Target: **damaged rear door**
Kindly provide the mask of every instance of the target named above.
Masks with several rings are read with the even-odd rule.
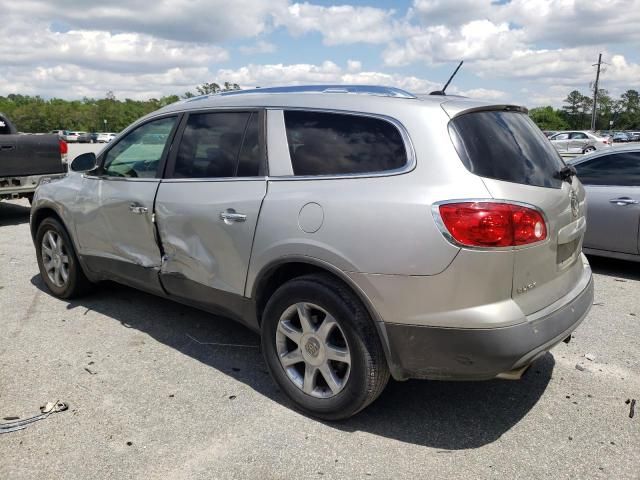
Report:
[[[82,213],[77,216],[76,228],[77,238],[88,267],[96,273],[149,291],[162,292],[157,275],[160,266],[161,255],[155,232],[153,207],[163,167],[177,125],[177,115],[154,119],[136,127],[124,136],[101,156],[101,166],[90,175],[85,175],[83,188],[78,197],[79,207]]]
[[[257,221],[267,187],[265,159],[264,112],[259,110],[227,111],[199,111],[188,113],[182,133],[178,132],[179,144],[168,160],[166,177],[160,185],[156,201],[156,219],[164,255],[160,275],[162,285],[169,294],[202,307],[242,319],[247,302],[243,295]]]

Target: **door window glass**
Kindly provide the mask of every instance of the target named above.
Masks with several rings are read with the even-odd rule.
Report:
[[[253,113],[250,118],[246,128],[244,138],[239,157],[237,177],[246,177],[257,176],[264,172],[260,171],[263,164],[262,159],[262,150],[260,147],[260,122],[258,113]]]
[[[163,154],[177,117],[168,117],[146,123],[127,134],[107,152],[103,165],[103,173],[108,176],[135,178],[155,178],[157,173]]]
[[[590,185],[609,185],[632,186],[640,186],[640,152],[622,152],[599,157],[592,160],[575,165],[580,180],[583,184]]]
[[[253,147],[260,144],[254,135],[250,133],[246,147],[242,147],[243,140],[251,114],[250,112],[233,112],[219,113],[200,113],[190,115],[182,137],[176,160],[173,178],[212,178],[235,177],[238,171],[238,161],[242,151],[243,166],[241,171],[255,175],[250,162],[260,163],[260,150],[258,145],[256,156],[252,156],[254,152]],[[254,145],[249,145],[254,139]],[[253,133],[255,127],[251,127]]]
[[[362,116],[306,111],[285,111],[284,115],[288,142],[294,175],[325,175],[370,173],[396,170],[407,164],[407,155],[402,137],[399,131],[393,124],[380,119]]]
[[[588,136],[585,134],[581,132],[573,132],[575,133],[571,133],[571,139],[579,139],[581,140],[588,139]]]
[[[569,138],[569,134],[565,133],[561,133],[563,134],[558,134],[552,137],[551,140],[566,140]]]

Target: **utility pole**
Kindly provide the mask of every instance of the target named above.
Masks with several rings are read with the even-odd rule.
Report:
[[[597,66],[597,71],[595,83],[594,87],[593,100],[593,105],[591,125],[591,130],[594,131],[596,130],[597,108],[597,104],[598,86],[600,73],[601,69],[602,59],[602,53],[600,53],[598,63],[591,66]]]

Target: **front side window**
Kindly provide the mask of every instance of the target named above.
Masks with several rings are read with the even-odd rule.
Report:
[[[168,117],[146,123],[127,134],[107,152],[103,165],[103,174],[107,176],[134,178],[152,178],[156,177],[161,160],[176,121],[176,117]]]
[[[575,165],[580,180],[583,184],[590,185],[608,185],[631,186],[640,186],[640,152],[622,152],[603,156]]]
[[[250,112],[216,112],[191,114],[188,119],[180,144],[177,155],[173,174],[173,178],[220,178],[242,176],[258,176],[262,160],[262,151],[260,147],[259,132],[259,114]]]
[[[551,140],[566,140],[569,138],[569,134],[565,133],[560,133],[562,134],[558,134],[552,137]]]
[[[397,128],[385,120],[364,116],[306,111],[284,111],[287,138],[294,175],[328,175],[361,174],[391,171],[401,168],[407,164],[407,154],[402,136]]]

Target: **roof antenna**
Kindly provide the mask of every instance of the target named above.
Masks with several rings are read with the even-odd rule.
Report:
[[[446,95],[445,91],[455,76],[462,65],[464,61],[460,61],[459,65],[457,67],[444,86],[442,90],[430,92],[430,95]]]

